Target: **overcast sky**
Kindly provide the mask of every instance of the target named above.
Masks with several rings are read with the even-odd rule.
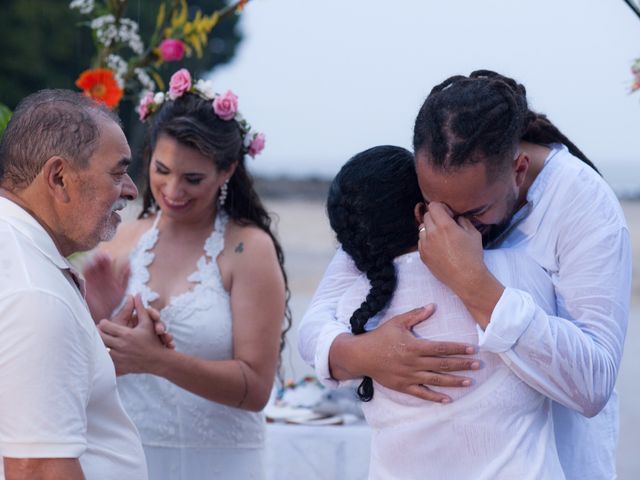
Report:
[[[245,38],[233,63],[216,71],[213,76],[218,91],[232,89],[239,95],[241,110],[254,126],[267,134],[267,149],[250,165],[255,173],[330,176],[352,155],[373,145],[394,144],[410,148],[413,122],[418,110],[431,87],[451,75],[486,67],[512,76],[526,85],[531,107],[545,114],[615,181],[640,186],[640,94],[629,95],[630,65],[640,54],[640,19],[620,0],[255,0],[246,6],[241,23]],[[629,175],[621,176],[624,165]]]

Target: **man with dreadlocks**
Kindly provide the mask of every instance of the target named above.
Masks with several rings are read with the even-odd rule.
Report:
[[[459,296],[478,324],[478,348],[498,354],[524,382],[552,399],[556,443],[565,475],[570,479],[615,479],[615,451],[618,429],[618,405],[614,389],[627,327],[631,274],[629,233],[617,198],[585,155],[545,117],[528,109],[525,88],[512,79],[490,71],[477,71],[468,76],[453,76],[433,89],[417,115],[414,131],[416,170],[426,209],[419,209],[421,258],[435,276]],[[464,378],[450,372],[472,369],[474,363],[464,355],[474,350],[462,344],[435,342],[414,337],[410,329],[432,313],[430,307],[406,313],[363,335],[353,336],[333,320],[338,295],[358,274],[346,255],[340,249],[329,267],[300,328],[299,350],[325,383],[367,376],[387,387],[431,401],[450,402],[450,397],[428,386],[464,387]],[[483,246],[521,249],[545,269],[554,283],[558,316],[547,315],[526,292],[502,285],[489,271],[483,262]]]

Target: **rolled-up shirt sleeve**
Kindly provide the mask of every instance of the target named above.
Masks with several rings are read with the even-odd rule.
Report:
[[[524,288],[506,288],[494,310],[489,325],[484,332],[479,331],[481,348],[499,354],[515,373],[533,388],[563,405],[590,417],[596,415],[606,404],[614,388],[622,354],[627,327],[631,279],[631,258],[629,234],[626,226],[614,230],[594,229],[590,235],[581,235],[579,231],[564,237],[572,240],[559,243],[558,252],[560,269],[552,275],[557,305],[557,316],[550,315],[538,305]]]
[[[86,328],[79,323],[66,303],[51,293],[39,291],[25,291],[12,293],[0,298],[0,330],[3,336],[0,346],[0,453],[3,457],[25,458],[77,458],[85,451],[87,423],[86,410],[89,398],[93,366],[94,339]]]
[[[318,379],[325,385],[331,387],[336,387],[339,383],[331,377],[329,365],[329,351],[333,342],[337,336],[343,333],[350,333],[349,326],[337,320],[336,315],[337,304],[342,294],[361,274],[351,259],[342,249],[338,249],[327,269],[302,320],[298,330],[298,349],[301,356],[306,363],[315,368]]]

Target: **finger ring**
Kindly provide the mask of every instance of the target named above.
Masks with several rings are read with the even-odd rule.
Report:
[[[419,233],[422,232],[426,232],[426,227],[427,226],[423,225],[419,228]]]

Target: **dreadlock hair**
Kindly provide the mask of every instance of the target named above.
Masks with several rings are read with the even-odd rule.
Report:
[[[403,148],[392,146],[377,146],[364,151],[351,158],[341,169],[330,186],[327,203],[327,210],[330,223],[344,251],[351,256],[357,268],[366,275],[370,283],[370,289],[365,300],[350,318],[351,330],[354,335],[362,334],[369,319],[383,310],[392,298],[397,282],[394,258],[416,247],[418,240],[417,224],[413,214],[414,208],[422,199],[416,176],[413,155]],[[356,391],[361,401],[370,401],[373,397],[373,383],[371,377],[365,377]]]
[[[492,174],[503,171],[515,154],[520,141],[542,144],[561,143],[568,147],[569,151],[599,173],[594,164],[544,115],[531,111],[528,107],[525,87],[510,78],[488,70],[473,71],[468,77],[459,75],[451,77],[433,88],[421,108],[415,121],[413,142],[414,152],[424,151],[428,153],[431,164],[442,169],[453,170],[483,161]]]
[[[236,170],[229,180],[228,185],[227,196],[222,208],[233,220],[242,225],[254,225],[268,234],[273,242],[285,284],[285,322],[281,336],[280,355],[285,347],[285,336],[292,323],[292,317],[289,304],[290,294],[287,276],[284,266],[284,254],[281,246],[271,229],[272,220],[263,205],[253,185],[253,179],[245,167],[242,132],[236,120],[223,120],[215,114],[211,106],[211,101],[191,93],[186,93],[174,100],[168,100],[150,117],[151,123],[147,131],[143,155],[146,174],[146,182],[143,195],[143,209],[138,218],[142,218],[153,212],[158,206],[152,194],[149,179],[149,166],[159,135],[167,135],[183,145],[194,149],[210,159],[219,171],[227,171],[236,163]]]

